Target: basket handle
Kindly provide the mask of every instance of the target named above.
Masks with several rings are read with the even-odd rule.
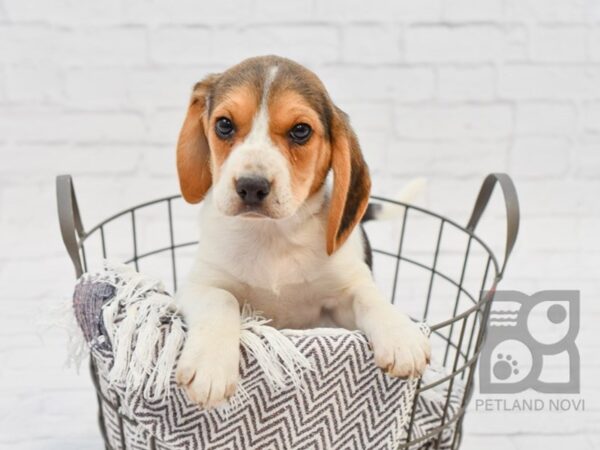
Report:
[[[83,274],[83,266],[79,250],[80,246],[80,239],[85,236],[73,185],[72,177],[69,175],[59,175],[56,179],[57,204],[59,221],[63,242],[72,261],[78,278]]]
[[[507,230],[504,260],[500,271],[499,276],[502,277],[509,257],[515,244],[519,230],[520,216],[519,202],[515,186],[510,176],[504,173],[492,173],[485,178],[482,184],[471,215],[467,225],[467,230],[474,232],[484,211],[491,197],[496,183],[500,184],[504,197],[506,208]]]

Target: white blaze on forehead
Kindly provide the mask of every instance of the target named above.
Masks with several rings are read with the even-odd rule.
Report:
[[[271,85],[275,79],[278,71],[278,66],[273,66],[268,69],[265,80],[259,109],[253,120],[252,128],[245,140],[244,143],[253,144],[263,144],[270,141],[269,134],[269,117],[267,104],[267,100]]]
[[[277,74],[278,70],[278,66],[273,66],[269,68],[265,82],[265,85],[263,91],[262,101],[263,105],[266,101],[266,98],[271,86]]]

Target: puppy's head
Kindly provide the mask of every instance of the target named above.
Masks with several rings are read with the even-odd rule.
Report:
[[[192,203],[200,202],[212,185],[215,205],[223,214],[248,219],[282,219],[293,215],[307,199],[320,190],[330,169],[335,173],[327,228],[327,250],[330,255],[342,244],[362,217],[367,206],[370,186],[368,169],[363,159],[357,139],[349,124],[347,116],[333,104],[326,90],[315,74],[298,64],[280,57],[267,56],[248,59],[221,74],[210,75],[195,86],[177,146],[177,166],[183,198]]]

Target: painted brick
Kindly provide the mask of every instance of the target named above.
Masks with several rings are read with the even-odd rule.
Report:
[[[588,37],[589,46],[590,58],[596,62],[600,61],[600,30],[597,26],[589,31],[589,39]],[[598,17],[600,17],[600,7],[597,9],[599,10]]]
[[[131,103],[127,96],[127,71],[121,68],[95,68],[91,69],[87,68],[74,68],[67,71],[65,75],[65,89],[66,103],[73,108],[83,108],[92,110],[97,109],[105,109],[126,108],[131,107]]]
[[[507,0],[506,5],[506,16],[508,20],[548,23],[554,24],[567,23],[584,23],[588,18],[593,5],[585,0],[575,0],[566,2],[561,0]]]
[[[534,65],[520,64],[516,65],[508,65],[499,70],[498,91],[500,97],[520,100],[533,99],[539,100],[548,99],[558,99],[571,100],[575,98],[582,98],[587,99],[600,97],[600,69],[595,66],[547,65],[540,66]]]
[[[326,2],[315,1],[315,16],[318,20],[351,21],[359,20],[364,21],[435,21],[440,20],[442,12],[442,4],[441,0],[423,0],[416,3],[409,0],[400,0],[392,2],[387,2],[384,0],[376,0],[373,2],[366,2],[359,0],[333,0]]]
[[[257,18],[263,19],[265,18],[252,2],[245,2],[237,0],[221,0],[217,7],[204,7],[194,0],[179,0],[175,6],[168,0],[126,0],[121,5],[124,17],[123,22],[144,25],[182,25],[186,26],[193,25],[233,24],[247,21],[251,14],[257,14]],[[270,8],[277,10],[279,6],[270,1]]]
[[[10,150],[0,151],[0,157],[5,161],[0,167],[0,171],[6,178],[16,175],[21,168],[26,167],[31,181],[34,177],[43,182],[48,176],[48,169],[58,159],[62,160],[62,171],[66,173],[95,174],[101,175],[108,172],[125,174],[135,172],[137,164],[144,152],[144,148],[125,144],[106,144],[102,145],[94,144],[88,145],[78,144],[72,145],[43,143],[45,144],[20,145],[17,152]],[[93,165],[88,164],[90,160],[95,160]]]
[[[79,26],[83,25],[114,24],[118,23],[122,20],[121,9],[122,6],[120,0],[106,0],[101,3],[87,2],[72,2],[68,0],[49,0],[42,2],[38,2],[34,0],[4,0],[4,8],[10,20],[16,22],[50,22],[62,25],[74,25]]]
[[[336,28],[326,25],[308,23],[303,25],[297,24],[281,25],[277,24],[246,26],[248,27],[230,27],[216,30],[213,35],[214,50],[212,61],[232,65],[245,58],[258,55],[275,54],[296,60],[301,63],[309,65],[317,65],[339,61],[340,34]]]
[[[566,174],[569,168],[569,141],[564,139],[543,137],[520,137],[515,140],[510,153],[510,166],[511,172],[518,176],[543,178],[544,177],[560,177]]]
[[[127,77],[127,98],[131,105],[145,109],[168,108],[178,108],[182,111],[187,106],[194,84],[210,73],[220,72],[220,68],[214,67],[182,68],[166,68],[161,69],[151,68],[143,68],[131,70]]]
[[[596,135],[583,135],[574,145],[573,154],[573,158],[575,162],[574,166],[575,173],[578,177],[582,177],[592,179],[598,179],[598,175],[600,172],[600,136]]]
[[[6,88],[7,83],[6,78],[5,72],[4,70],[0,70],[0,103],[5,102],[7,97]]]
[[[374,69],[343,67],[338,69],[325,68],[318,71],[321,78],[335,101],[354,101],[358,100],[387,101],[393,99],[403,102],[412,102],[425,100],[433,98],[435,90],[435,79],[434,72],[428,68],[378,68]]]
[[[399,106],[395,108],[395,124],[398,134],[403,137],[424,139],[431,138],[437,139],[450,138],[504,138],[509,136],[512,130],[512,114],[509,106],[492,104],[491,105],[451,106],[444,105],[436,106],[421,106],[415,107]]]
[[[398,63],[401,59],[401,28],[396,25],[391,25],[374,24],[372,25],[351,25],[343,28],[342,39],[342,58],[344,62],[363,64],[390,63]]]
[[[98,112],[80,113],[59,113],[55,111],[28,113],[22,112],[0,112],[0,134],[12,139],[37,142],[50,141],[82,142],[115,141],[134,141],[146,138],[143,120],[138,115],[130,113],[102,113]]]
[[[169,63],[192,64],[198,61],[211,61],[213,49],[213,40],[209,27],[185,27],[183,28],[170,26],[165,28],[160,28],[150,33],[149,44],[151,57],[155,62],[168,64]]]
[[[439,99],[447,101],[458,101],[473,100],[478,101],[491,100],[495,94],[495,74],[493,68],[489,66],[483,66],[479,67],[442,67],[438,73],[438,79]]]
[[[584,104],[582,108],[582,127],[584,131],[596,134],[600,134],[600,102],[589,102]]]
[[[531,38],[532,56],[533,61],[550,62],[562,61],[569,62],[580,62],[585,60],[587,55],[586,34],[586,27],[567,27],[545,26],[534,28]]]
[[[443,14],[444,20],[458,23],[478,21],[487,21],[494,22],[502,19],[503,15],[503,6],[504,2],[501,0],[481,0],[474,2],[467,0],[454,0],[453,2],[444,2],[444,12]]]
[[[14,64],[18,65],[29,64],[48,64],[52,65],[56,48],[60,45],[60,41],[67,33],[47,26],[39,26],[24,24],[19,26],[12,24],[0,24],[0,61],[6,64]]]
[[[48,68],[42,72],[44,76],[40,77],[40,71],[39,67],[23,66],[11,66],[5,70],[6,75],[5,88],[7,98],[10,102],[19,103],[55,104],[63,102],[64,96],[64,88],[61,72],[56,68]]]
[[[146,31],[140,28],[123,27],[121,28],[77,29],[69,33],[63,32],[57,49],[52,49],[53,60],[65,65],[94,67],[99,66],[133,66],[147,63],[147,54]]]
[[[472,25],[455,27],[427,25],[409,27],[406,33],[406,57],[409,62],[452,62],[459,63],[490,62],[511,60],[525,51],[518,49],[519,45],[513,41],[520,38],[521,28],[508,29],[489,25]]]
[[[575,105],[570,103],[552,102],[519,102],[516,107],[516,133],[520,135],[549,135],[568,136],[575,132],[577,124],[577,111]]]

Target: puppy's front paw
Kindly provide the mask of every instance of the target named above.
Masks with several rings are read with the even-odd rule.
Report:
[[[380,325],[369,337],[372,345],[376,364],[392,376],[404,378],[421,376],[429,363],[431,356],[431,352],[429,340],[415,323],[406,317],[394,315],[383,320]]]
[[[176,382],[185,389],[190,400],[204,407],[209,408],[216,406],[225,401],[235,393],[239,375],[239,345],[232,343],[226,346],[222,343],[202,343],[198,340],[190,339],[186,342],[179,360],[176,371]]]

